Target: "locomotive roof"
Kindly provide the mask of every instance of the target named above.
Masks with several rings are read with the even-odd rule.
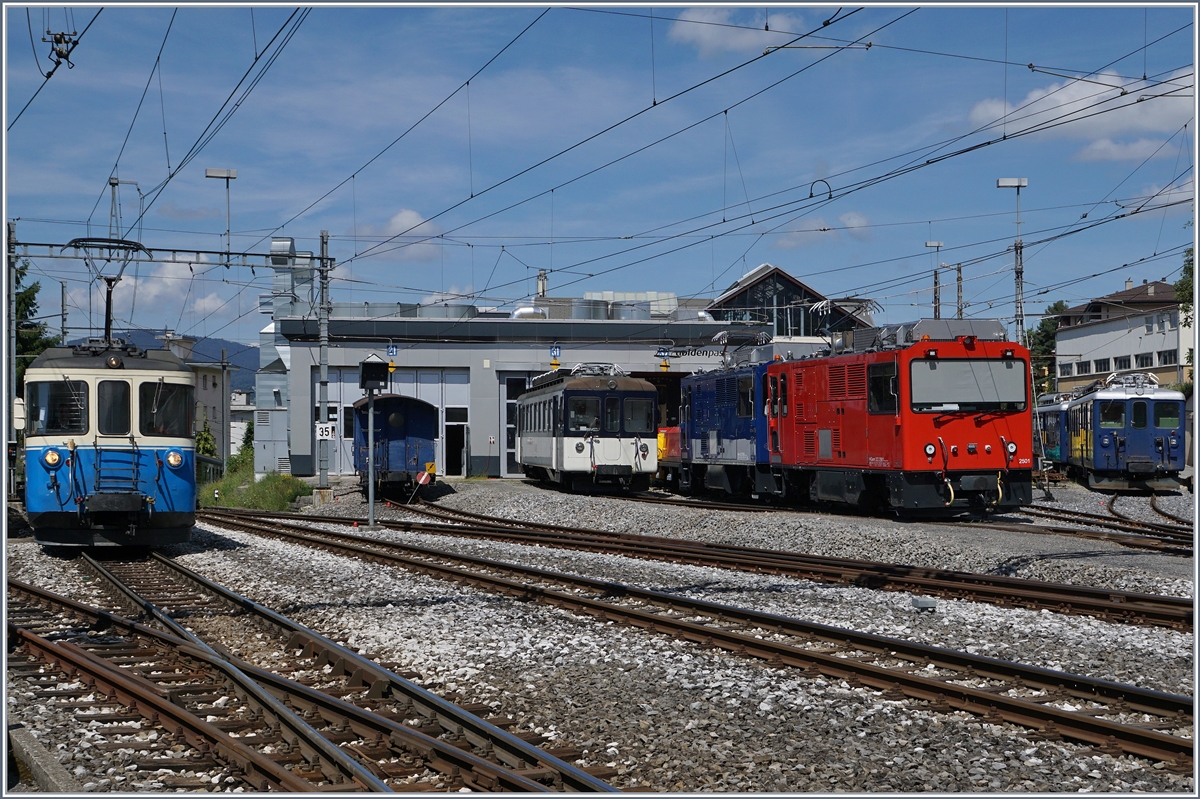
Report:
[[[123,370],[192,373],[191,369],[177,356],[168,350],[144,350],[121,341],[110,343],[90,340],[87,344],[70,347],[50,347],[37,356],[29,366],[29,370],[44,368],[57,370],[103,369],[107,371],[119,372]],[[117,355],[123,360],[120,369],[108,370],[105,361],[111,355]]]
[[[1096,380],[1089,384],[1075,389],[1071,393],[1070,397],[1072,401],[1085,398],[1101,398],[1106,399],[1147,396],[1157,399],[1186,399],[1181,392],[1159,386],[1155,377],[1147,373],[1136,373],[1118,374],[1114,373],[1104,380]]]

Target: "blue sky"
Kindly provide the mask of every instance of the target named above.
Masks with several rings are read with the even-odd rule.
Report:
[[[1061,298],[1070,304],[1121,289],[1126,278],[1174,280],[1193,235],[1195,136],[1193,8],[1147,7],[626,7],[394,8],[314,7],[227,122],[182,168],[181,162],[231,96],[236,100],[303,14],[292,7],[105,7],[71,56],[18,118],[49,65],[43,31],[85,28],[98,7],[30,8],[6,5],[5,213],[24,242],[62,243],[79,236],[109,234],[109,175],[136,182],[151,201],[140,236],[147,247],[222,250],[225,225],[224,182],[203,179],[206,166],[239,170],[231,191],[233,251],[266,252],[271,234],[294,236],[299,250],[318,250],[319,230],[330,230],[334,301],[426,302],[462,294],[506,309],[533,293],[537,269],[548,269],[550,295],[581,296],[586,291],[671,291],[683,296],[714,296],[760,262],[778,265],[827,296],[869,296],[880,304],[880,322],[931,316],[933,258],[924,242],[943,241],[942,263],[963,263],[968,315],[1012,319],[1015,191],[995,188],[998,177],[1028,177],[1021,196],[1028,315]],[[141,326],[253,342],[266,320],[254,307],[270,276],[245,270],[164,263],[129,273],[117,289],[117,314]],[[34,259],[32,274],[43,283],[42,313],[58,314],[58,280],[68,281],[71,328],[87,325],[89,275],[83,263]],[[137,218],[137,191],[121,185],[121,214],[126,228]],[[943,276],[943,314],[953,314],[953,274]],[[103,285],[94,297],[94,324],[102,325]]]

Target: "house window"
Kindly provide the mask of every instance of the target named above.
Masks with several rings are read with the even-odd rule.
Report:
[[[1106,358],[1102,359],[1096,359],[1094,362],[1094,369],[1096,373],[1105,373],[1110,371],[1110,359]]]
[[[1153,367],[1153,354],[1136,354],[1136,366],[1139,368],[1149,368]]]
[[[1174,365],[1178,363],[1178,354],[1176,350],[1167,350],[1165,351],[1159,351],[1157,354],[1159,366],[1165,366]]]
[[[202,388],[207,390],[208,386],[208,375],[205,373],[202,377]]]
[[[1060,373],[1060,377],[1069,377],[1073,375],[1073,364],[1069,363],[1063,363],[1059,365]]]
[[[1129,370],[1131,367],[1131,360],[1130,356],[1119,356],[1114,358],[1114,367],[1116,371]]]
[[[1172,329],[1176,329],[1178,326],[1178,315],[1176,312],[1172,312],[1169,316],[1169,327]]]
[[[1144,322],[1145,320],[1145,333],[1154,333],[1154,316],[1146,316]]]
[[[1076,373],[1079,375],[1083,375],[1090,374],[1091,370],[1091,365],[1089,361],[1081,361],[1076,363]]]

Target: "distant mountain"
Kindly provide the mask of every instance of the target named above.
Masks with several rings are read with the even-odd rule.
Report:
[[[230,380],[231,390],[253,391],[256,371],[259,365],[259,354],[258,347],[218,338],[202,338],[197,340],[192,352],[192,361],[220,363],[222,347],[227,350],[227,360],[237,368],[232,370]],[[113,332],[114,337],[126,338],[141,349],[164,349],[165,342],[154,337],[163,331],[131,330]],[[82,343],[83,339],[79,339],[69,342],[73,344]]]

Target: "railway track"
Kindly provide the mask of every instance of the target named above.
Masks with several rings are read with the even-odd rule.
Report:
[[[1056,521],[1079,523],[1121,533],[1131,533],[1138,537],[1109,538],[1128,546],[1136,546],[1137,538],[1144,538],[1150,548],[1169,547],[1191,551],[1194,539],[1193,531],[1189,527],[1138,521],[1111,511],[1115,494],[1108,503],[1109,515],[1033,505],[1020,510],[1020,514]],[[1085,535],[1089,531],[1079,530],[1075,535]]]
[[[114,586],[129,607],[146,612],[165,625],[176,629],[184,618],[192,629],[211,630],[205,637],[238,638],[229,628],[230,615],[248,621],[243,639],[249,640],[257,629],[274,633],[280,650],[295,658],[286,670],[300,673],[299,680],[319,686],[323,694],[344,699],[340,715],[369,726],[381,718],[410,731],[415,726],[425,736],[439,740],[429,767],[474,790],[546,790],[609,791],[614,790],[594,774],[565,762],[581,755],[574,747],[538,748],[545,740],[538,734],[515,734],[504,729],[514,723],[508,718],[483,719],[478,714],[492,711],[485,705],[461,706],[410,681],[407,675],[399,675],[376,662],[183,567],[155,552],[147,560],[103,565],[89,558],[92,571]],[[388,748],[359,741],[352,751],[377,753]],[[218,624],[211,623],[213,606],[229,609]],[[371,729],[375,740],[390,739],[389,729]],[[416,766],[406,764],[400,767],[407,778]],[[375,768],[374,756],[365,758],[369,768]],[[379,766],[377,775],[385,779],[387,769]],[[596,773],[610,774],[611,770],[599,767]],[[329,676],[323,673],[326,665],[333,667]],[[475,755],[460,756],[464,748]],[[493,767],[488,758],[502,764]]]
[[[223,526],[461,583],[474,588],[558,607],[605,622],[615,621],[766,661],[771,665],[800,668],[813,677],[823,675],[851,686],[880,690],[886,698],[924,700],[935,710],[968,712],[994,722],[1008,722],[1029,728],[1041,735],[1087,744],[1109,754],[1130,754],[1164,762],[1168,768],[1190,772],[1193,760],[1191,698],[879,636],[613,583],[377,539],[312,529],[293,522],[252,520],[245,515],[205,515],[207,521]]]
[[[501,728],[513,725],[509,719],[484,720],[474,714],[491,709],[484,706],[459,706],[412,683],[383,666],[155,554],[144,560],[102,563],[85,556],[89,570],[107,583],[115,604],[167,628],[170,634],[229,662],[248,678],[238,685],[241,693],[255,695],[282,715],[295,708],[303,717],[298,721],[323,748],[304,755],[305,762],[342,762],[343,768],[358,771],[366,790],[452,790],[545,792],[554,790],[613,791],[602,779],[560,759],[581,756],[577,749],[559,745],[552,752],[533,745],[542,736],[513,734]],[[211,646],[191,631],[221,630],[225,639],[240,637],[247,641],[262,637],[256,630],[274,632],[288,661],[270,660],[272,671],[265,671],[235,657],[217,643]],[[340,790],[323,783],[319,790]]]
[[[1170,597],[1034,581],[997,575],[985,575],[857,560],[835,558],[698,541],[591,530],[502,519],[466,512],[421,505],[404,507],[404,511],[425,515],[442,523],[429,524],[377,519],[376,524],[392,529],[588,551],[758,573],[780,575],[879,590],[905,591],[932,596],[1099,617],[1111,621],[1170,627],[1189,632],[1193,627],[1193,604],[1190,598]],[[317,521],[339,524],[366,524],[363,519],[293,513],[286,518],[309,523]]]
[[[1192,520],[1177,516],[1160,508],[1157,502],[1158,494],[1150,494],[1150,507],[1157,513],[1162,516],[1181,526],[1192,528],[1193,524]]]

